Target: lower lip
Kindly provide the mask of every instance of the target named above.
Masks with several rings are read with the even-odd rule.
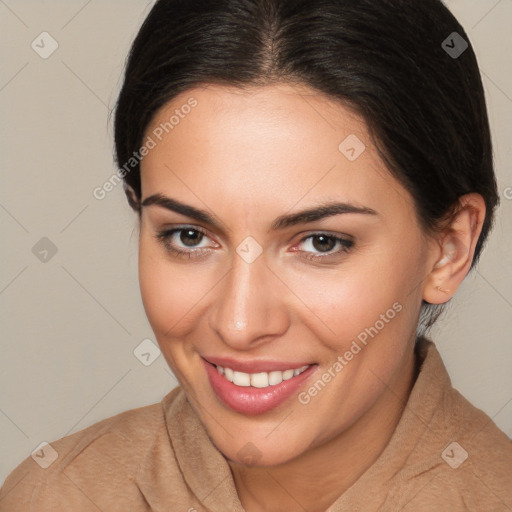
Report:
[[[222,402],[234,411],[247,415],[253,415],[262,414],[275,408],[281,404],[297,391],[302,384],[315,372],[317,365],[312,365],[300,374],[277,385],[271,386],[264,388],[258,388],[250,386],[238,386],[227,380],[224,376],[220,374],[215,366],[207,362],[203,358],[202,362],[205,367],[211,385],[213,389]]]

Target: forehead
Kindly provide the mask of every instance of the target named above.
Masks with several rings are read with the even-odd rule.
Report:
[[[212,193],[242,210],[251,204],[262,207],[279,206],[279,210],[292,208],[298,201],[347,200],[379,210],[387,203],[399,201],[405,209],[412,207],[410,196],[386,169],[370,139],[364,120],[341,103],[305,86],[282,84],[244,89],[212,84],[186,90],[158,111],[144,134],[153,139],[155,146],[143,159],[141,167],[143,198],[156,193],[185,197],[197,204],[197,197],[210,197]]]

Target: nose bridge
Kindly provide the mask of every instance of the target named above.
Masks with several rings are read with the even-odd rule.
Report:
[[[225,343],[237,349],[250,348],[263,337],[271,337],[281,334],[287,329],[287,321],[285,311],[279,304],[274,293],[268,289],[272,284],[269,278],[272,274],[268,268],[263,253],[252,262],[245,261],[243,257],[238,254],[234,254],[232,267],[227,276],[211,309],[209,317],[209,325],[221,338]]]

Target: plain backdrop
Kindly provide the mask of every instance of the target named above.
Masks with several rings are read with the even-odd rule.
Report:
[[[133,354],[143,339],[155,340],[142,306],[138,284],[136,218],[127,203],[121,185],[99,201],[92,192],[115,172],[110,114],[115,102],[129,45],[153,3],[140,0],[39,0],[0,0],[0,51],[1,165],[0,214],[2,257],[0,276],[1,337],[0,350],[0,481],[42,442],[55,440],[127,409],[155,403],[178,384],[161,356],[147,367]],[[491,122],[501,203],[496,224],[477,270],[467,277],[431,336],[439,348],[455,387],[512,437],[512,139],[512,0],[451,0],[446,3],[466,29],[481,65]],[[58,43],[58,47],[50,56],[45,55]]]

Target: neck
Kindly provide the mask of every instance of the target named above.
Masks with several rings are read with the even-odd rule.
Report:
[[[399,421],[416,378],[416,367],[413,346],[402,364],[377,400],[352,426],[324,444],[310,449],[288,462],[271,467],[248,467],[228,460],[240,500],[246,512],[265,510],[271,512],[297,510],[307,510],[311,512],[323,512],[354,483],[377,459],[388,443]]]

